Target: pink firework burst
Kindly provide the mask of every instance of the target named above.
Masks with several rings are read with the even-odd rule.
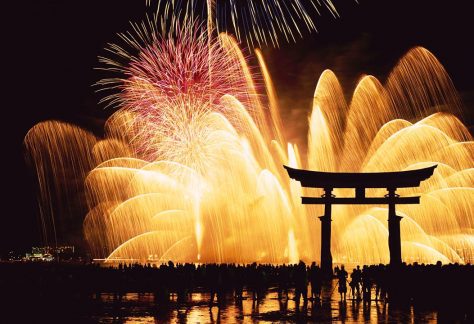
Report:
[[[161,159],[159,145],[166,139],[181,137],[176,132],[187,132],[187,126],[209,113],[216,112],[226,115],[232,115],[226,106],[221,104],[221,98],[225,95],[231,95],[250,108],[251,100],[247,81],[238,58],[221,44],[219,39],[209,35],[203,26],[192,23],[186,23],[181,26],[177,23],[173,31],[162,37],[151,24],[134,25],[135,36],[130,33],[120,35],[127,45],[138,54],[134,55],[118,45],[112,45],[109,49],[120,60],[127,59],[126,65],[114,60],[104,58],[100,60],[106,64],[109,71],[119,72],[121,77],[102,80],[98,83],[108,89],[121,90],[105,99],[123,110],[133,113],[134,119],[128,130],[131,134],[132,142],[139,156],[148,160]]]

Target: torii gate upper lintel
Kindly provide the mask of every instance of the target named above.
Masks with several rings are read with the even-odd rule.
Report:
[[[348,173],[326,172],[296,169],[284,166],[291,178],[300,182],[302,187],[315,188],[324,188],[324,194],[320,197],[302,197],[302,204],[325,204],[324,215],[319,217],[321,221],[321,267],[324,273],[332,274],[332,257],[330,248],[331,242],[331,213],[333,204],[388,204],[388,219],[390,262],[391,266],[401,264],[401,249],[400,226],[401,216],[396,215],[395,204],[420,204],[420,196],[408,197],[401,197],[395,193],[398,188],[418,187],[422,181],[431,177],[437,164],[426,168],[413,170],[394,172],[362,173]],[[332,192],[334,188],[355,188],[355,197],[336,197]],[[365,188],[386,188],[388,193],[383,197],[365,197]]]

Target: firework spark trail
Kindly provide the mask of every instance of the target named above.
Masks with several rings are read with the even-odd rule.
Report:
[[[164,19],[180,16],[184,19],[200,19],[206,21],[210,30],[215,28],[218,33],[225,32],[233,34],[240,42],[245,41],[252,47],[268,44],[279,46],[279,37],[282,35],[286,42],[294,41],[298,38],[302,37],[305,30],[309,32],[316,31],[315,17],[321,15],[322,9],[327,10],[334,18],[339,16],[335,6],[332,0],[213,0],[201,0],[181,1],[177,0],[167,1],[157,0],[157,14]],[[151,5],[152,1],[147,0],[147,5]]]

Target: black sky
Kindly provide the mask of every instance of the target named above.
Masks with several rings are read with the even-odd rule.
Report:
[[[0,232],[0,254],[12,249],[24,249],[40,241],[38,214],[32,173],[25,165],[22,141],[27,131],[39,121],[50,119],[68,120],[100,133],[101,123],[110,112],[97,105],[98,97],[90,86],[101,77],[93,68],[98,66],[97,56],[103,54],[106,43],[117,41],[115,33],[128,30],[128,20],[139,21],[145,13],[145,0],[80,0],[30,0],[22,1],[20,7],[2,9],[4,20],[2,49],[3,97],[8,98],[3,103],[3,140],[7,147],[2,157],[4,180]],[[433,52],[444,65],[462,96],[466,107],[465,121],[472,126],[474,101],[474,47],[473,43],[474,21],[472,0],[361,0],[357,3],[351,0],[334,0],[342,17],[334,20],[327,12],[317,20],[319,32],[308,36],[294,44],[283,44],[280,49],[265,48],[264,54],[274,79],[281,103],[285,110],[285,120],[297,125],[292,131],[304,138],[306,118],[314,88],[321,72],[327,68],[334,70],[340,79],[348,97],[362,74],[371,74],[383,80],[402,55],[413,46],[421,45]]]

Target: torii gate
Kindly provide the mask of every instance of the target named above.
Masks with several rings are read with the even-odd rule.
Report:
[[[324,274],[332,274],[332,257],[330,248],[331,242],[331,210],[333,204],[388,204],[388,220],[390,261],[390,265],[398,265],[402,263],[401,254],[400,221],[402,217],[396,215],[395,204],[420,204],[420,196],[408,197],[400,197],[396,192],[397,188],[418,187],[422,181],[431,177],[437,164],[426,168],[414,170],[395,172],[365,173],[343,173],[325,172],[296,169],[284,166],[291,178],[300,182],[302,187],[317,188],[324,188],[324,194],[320,197],[302,197],[302,204],[325,204],[324,215],[319,217],[321,221],[321,267]],[[355,188],[355,197],[338,198],[331,192],[335,188]],[[384,197],[365,197],[365,188],[386,188],[388,192]]]

